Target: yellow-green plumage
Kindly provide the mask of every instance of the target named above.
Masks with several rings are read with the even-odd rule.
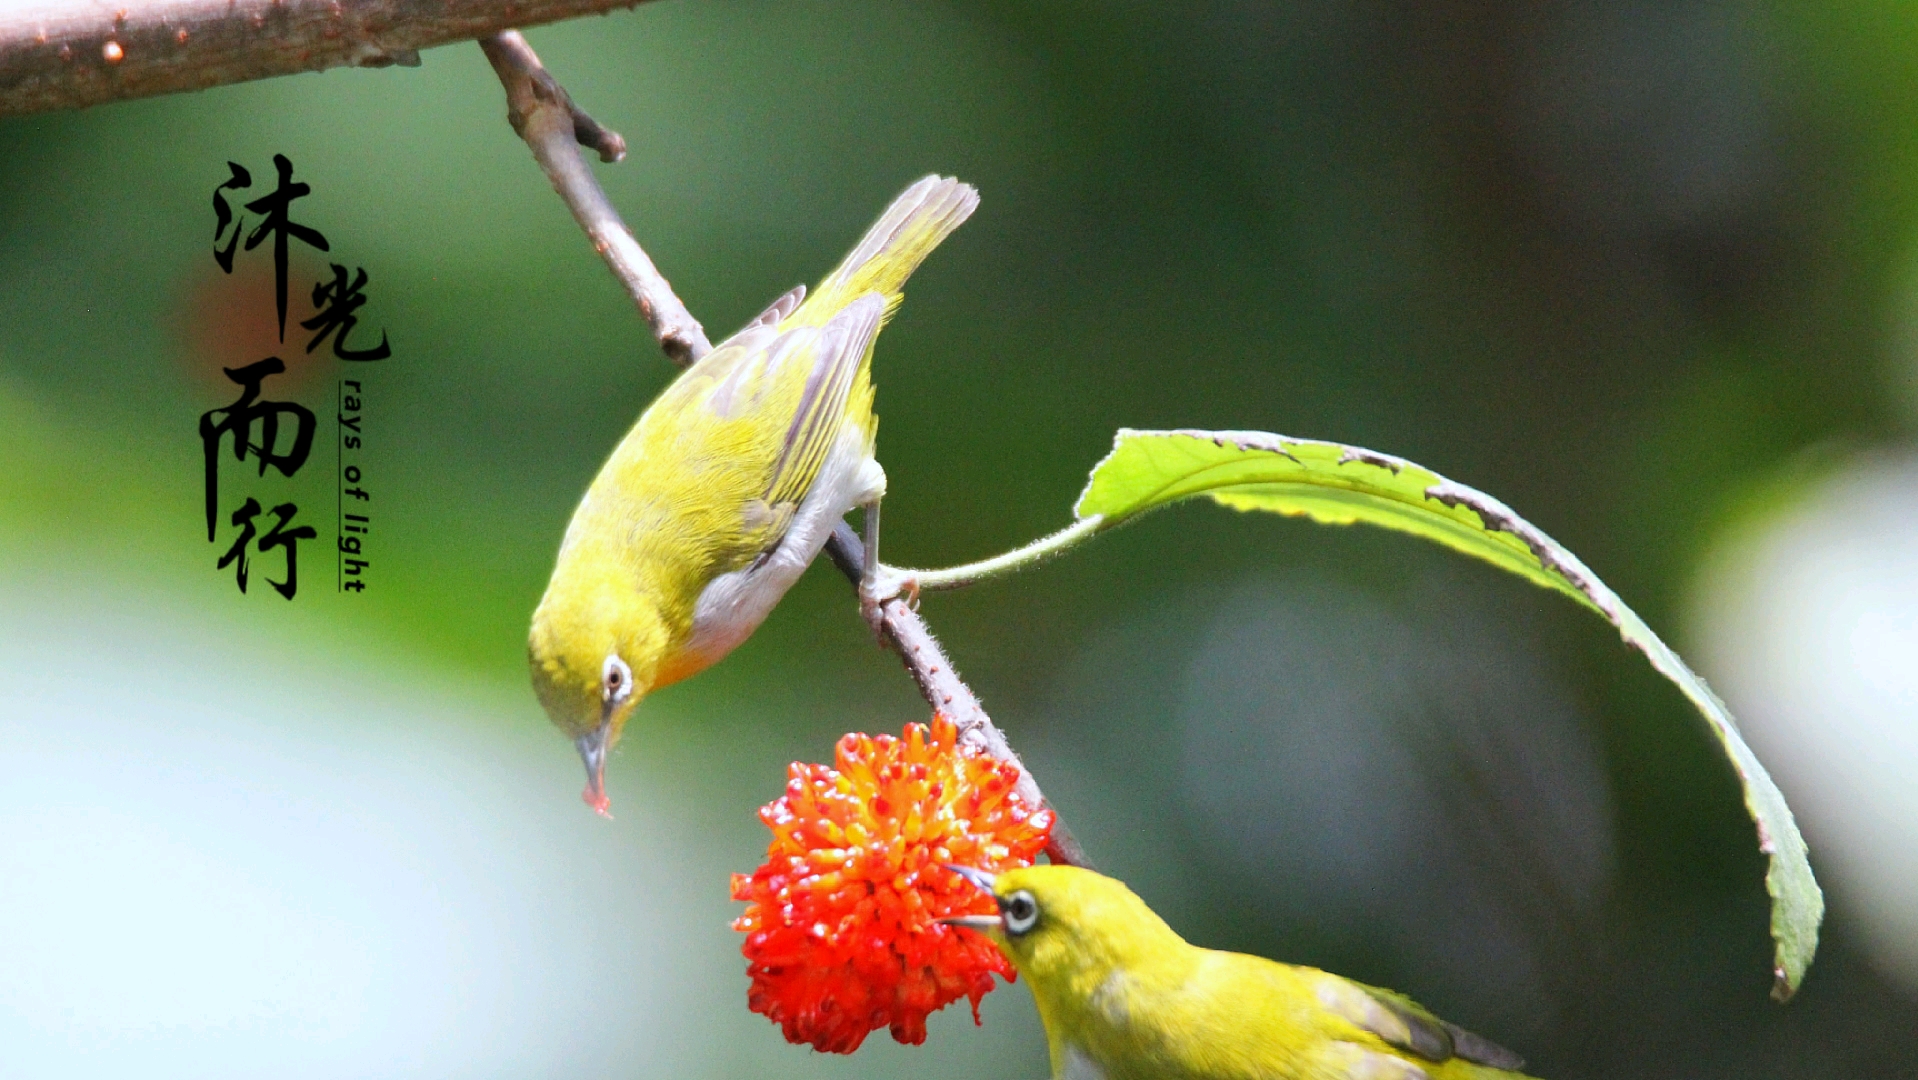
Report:
[[[703,670],[745,639],[823,545],[833,521],[884,493],[884,475],[873,456],[876,429],[870,368],[872,343],[914,268],[977,206],[974,189],[953,180],[927,176],[903,193],[811,297],[798,288],[685,371],[650,405],[596,476],[568,526],[549,585],[533,619],[528,649],[535,689],[555,724],[577,740],[596,737],[602,753],[617,737],[631,706],[650,691]],[[627,683],[610,686],[615,669]]]
[[[1286,965],[1254,956],[1199,948],[1184,941],[1123,884],[1089,871],[1063,866],[1043,866],[1001,873],[990,885],[1003,913],[988,930],[1030,987],[1046,1030],[1056,1080],[1517,1080],[1522,1061],[1505,1049],[1438,1019],[1408,999],[1313,968]],[[1015,932],[1026,912],[1017,906],[1022,893],[1034,905],[1028,930]]]

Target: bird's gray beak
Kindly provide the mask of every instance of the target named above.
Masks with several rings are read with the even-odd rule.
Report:
[[[980,931],[999,929],[1003,921],[999,915],[969,915],[943,918],[936,921],[944,925],[964,927]],[[977,869],[951,864],[942,864],[944,868],[961,876],[996,900],[993,891],[996,876]]]
[[[989,895],[993,894],[996,876],[981,870],[953,864],[940,864],[946,869],[961,876]]]
[[[598,728],[576,738],[576,746],[586,770],[587,782],[582,797],[583,801],[601,816],[610,818],[610,800],[605,791],[604,778],[608,742],[612,726],[610,716]]]

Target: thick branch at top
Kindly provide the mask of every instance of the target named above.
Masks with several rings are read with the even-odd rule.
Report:
[[[636,6],[641,0],[104,0],[0,0],[0,115],[72,108],[343,66],[418,65],[420,49],[491,35],[505,30]]]

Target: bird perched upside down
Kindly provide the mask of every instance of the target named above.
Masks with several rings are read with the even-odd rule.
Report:
[[[1066,866],[1037,866],[994,875],[962,867],[949,867],[993,895],[1001,913],[941,920],[988,933],[1029,984],[1048,1038],[1054,1080],[1521,1080],[1522,1059],[1496,1044],[1441,1020],[1401,995],[1366,986],[1317,969],[1282,964],[1254,956],[1199,948],[1183,940],[1122,883],[1093,872]]]
[[[747,639],[822,548],[836,522],[855,505],[866,511],[868,602],[877,568],[876,525],[886,477],[874,456],[876,428],[869,368],[875,336],[898,303],[906,277],[978,204],[973,187],[930,175],[900,195],[834,272],[809,296],[797,287],[679,376],[644,412],[594,479],[567,528],[550,582],[532,620],[528,651],[535,690],[554,724],[574,740],[587,770],[586,803],[605,814],[604,763],[634,705],[650,692],[704,670]]]

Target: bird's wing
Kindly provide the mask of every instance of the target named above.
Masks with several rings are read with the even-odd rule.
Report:
[[[885,299],[877,293],[859,297],[823,325],[780,326],[773,319],[799,302],[799,289],[777,300],[766,313],[727,340],[668,387],[647,415],[680,416],[701,409],[718,422],[710,425],[663,424],[647,438],[647,452],[684,461],[671,482],[687,490],[674,502],[707,502],[715,487],[725,489],[744,518],[729,527],[740,529],[739,543],[714,569],[723,573],[778,547],[848,417],[850,395],[867,381],[860,379],[885,310]]]
[[[1402,996],[1327,974],[1317,986],[1317,997],[1328,1009],[1389,1045],[1432,1062],[1443,1062],[1455,1054],[1450,1034],[1437,1019]]]
[[[770,477],[765,499],[774,508],[786,503],[797,504],[810,490],[846,419],[848,399],[865,364],[885,311],[886,299],[878,293],[868,293],[854,300],[820,329],[811,354],[812,363]]]
[[[741,329],[741,333],[761,327],[775,327],[792,314],[803,300],[807,291],[805,284],[800,284],[778,298],[754,319]]]
[[[1437,1017],[1404,995],[1327,974],[1317,988],[1320,1001],[1328,1008],[1389,1045],[1430,1062],[1442,1063],[1454,1057],[1498,1069],[1515,1071],[1523,1067],[1525,1061],[1514,1052]]]
[[[1441,1019],[1442,1024],[1451,1036],[1456,1057],[1493,1068],[1515,1072],[1525,1067],[1525,1059],[1511,1050]]]

